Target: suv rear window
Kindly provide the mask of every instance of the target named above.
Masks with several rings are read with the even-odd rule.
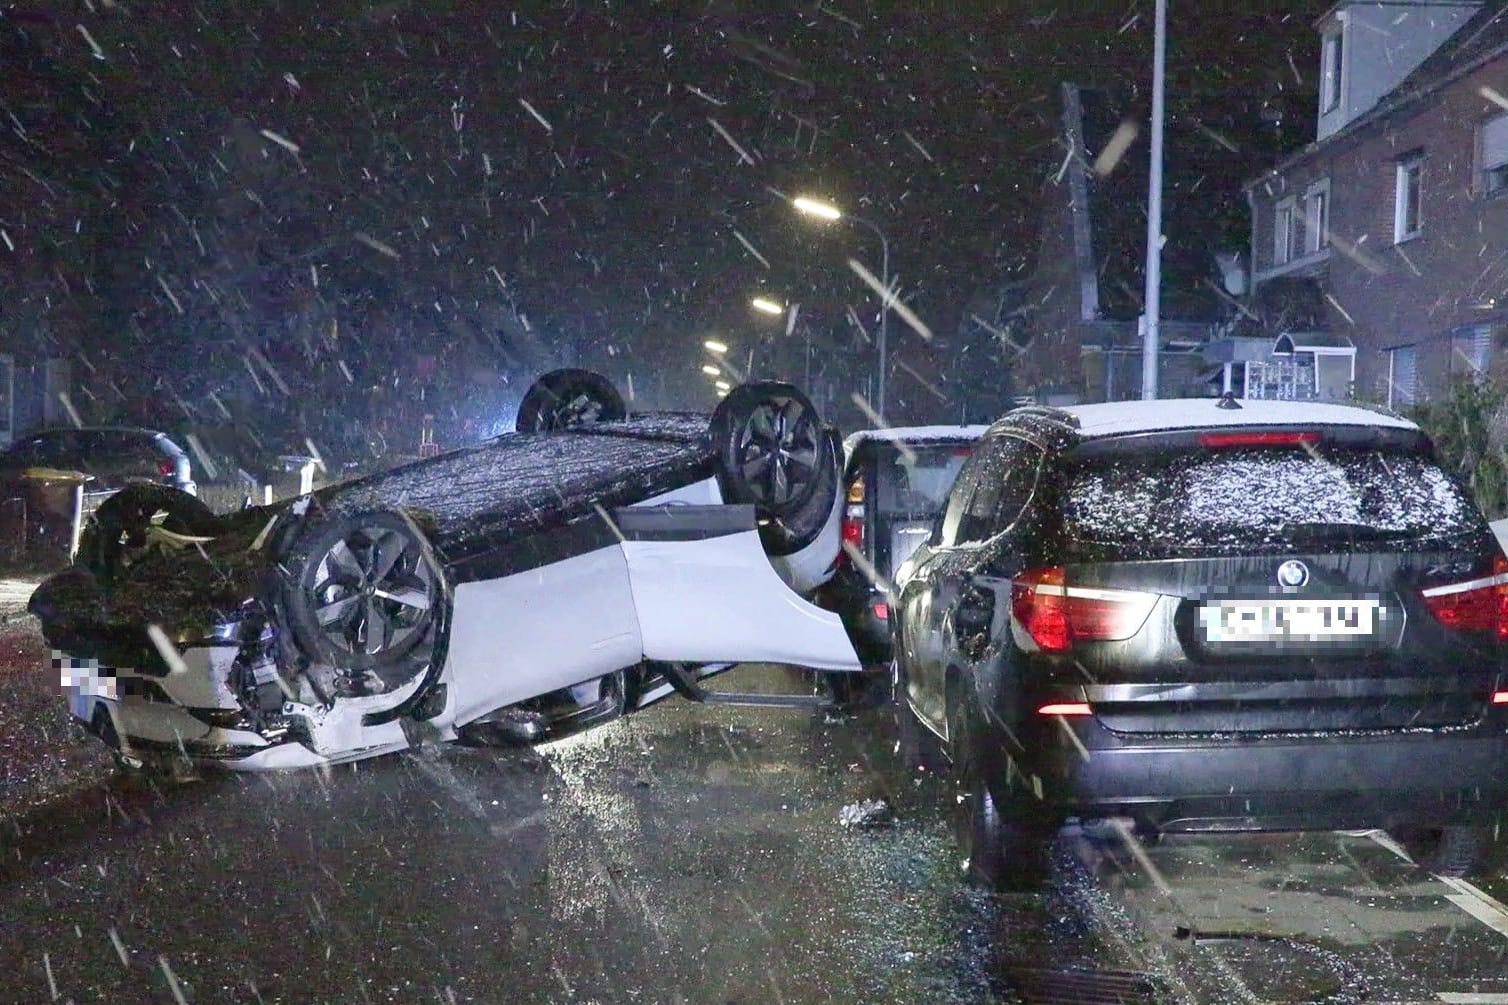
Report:
[[[899,515],[930,518],[942,510],[959,471],[973,449],[971,444],[908,445],[911,456],[888,443],[879,450],[876,460],[877,484],[874,489],[876,510],[883,516]]]
[[[1411,551],[1437,545],[1444,540],[1487,531],[1484,517],[1456,481],[1426,456],[1394,450],[1321,448],[1312,455],[1304,449],[1230,449],[1100,457],[1069,470],[1063,484],[1062,513],[1069,550],[1088,560],[1128,560],[1264,552],[1290,552],[1374,546]]]

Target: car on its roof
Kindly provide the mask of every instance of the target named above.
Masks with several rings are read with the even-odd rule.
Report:
[[[1223,398],[1018,408],[991,427],[956,478],[940,523],[906,564],[894,608],[896,683],[903,748],[913,763],[948,768],[957,791],[956,830],[972,879],[997,886],[1029,885],[1043,878],[1050,838],[1063,821],[1129,818],[1141,832],[1386,828],[1436,871],[1478,868],[1508,798],[1508,557],[1469,493],[1438,463],[1431,441],[1413,422],[1385,410],[1341,404]]]
[[[499,725],[514,736],[519,710],[530,712],[533,739],[618,716],[671,690],[704,698],[698,679],[739,662],[776,662],[830,672],[859,669],[840,619],[806,599],[825,580],[839,549],[839,436],[794,386],[765,380],[733,388],[711,416],[683,413],[629,415],[615,389],[598,375],[570,369],[543,376],[523,399],[516,433],[268,506],[217,517],[192,497],[158,485],[130,487],[101,506],[85,530],[76,566],[45,581],[29,601],[51,646],[74,716],[135,764],[211,763],[246,770],[349,762],[432,740],[488,739]]]
[[[841,616],[866,670],[888,680],[891,655],[889,613],[891,586],[897,569],[928,534],[957,473],[987,425],[935,425],[862,430],[849,435],[844,442],[843,494],[845,499],[841,534],[845,547],[832,578],[820,590],[818,602]],[[844,675],[835,682],[856,680],[850,675]]]

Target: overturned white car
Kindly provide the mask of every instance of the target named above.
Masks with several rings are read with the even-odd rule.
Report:
[[[675,413],[630,415],[607,380],[580,370],[548,373],[526,395],[516,433],[279,504],[218,517],[192,497],[158,486],[135,486],[106,501],[85,530],[77,564],[43,583],[30,601],[53,651],[74,716],[134,764],[212,763],[248,770],[345,762],[433,741],[475,737],[528,707],[535,738],[615,716],[673,690],[704,698],[697,680],[737,662],[768,661],[827,671],[860,669],[840,619],[806,598],[829,577],[840,550],[839,438],[795,387],[772,381],[736,387],[710,416]],[[539,699],[574,687],[578,695],[550,714],[539,711]]]

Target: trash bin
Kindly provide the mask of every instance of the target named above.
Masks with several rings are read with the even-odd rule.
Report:
[[[95,479],[83,472],[46,468],[28,468],[21,473],[22,527],[22,553],[28,565],[50,567],[71,563],[77,550],[84,517],[85,486]]]

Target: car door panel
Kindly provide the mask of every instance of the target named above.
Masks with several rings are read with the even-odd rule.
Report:
[[[627,563],[620,547],[600,548],[523,572],[492,579],[462,583],[456,586],[447,664],[454,687],[456,720],[460,724],[500,707],[589,680],[638,662],[641,646]]]
[[[618,510],[614,516],[621,534],[641,633],[643,658],[658,661],[702,663],[772,662],[832,671],[857,671],[862,668],[839,615],[813,605],[785,584],[762,549],[752,506],[685,506],[659,508],[633,507]]]

